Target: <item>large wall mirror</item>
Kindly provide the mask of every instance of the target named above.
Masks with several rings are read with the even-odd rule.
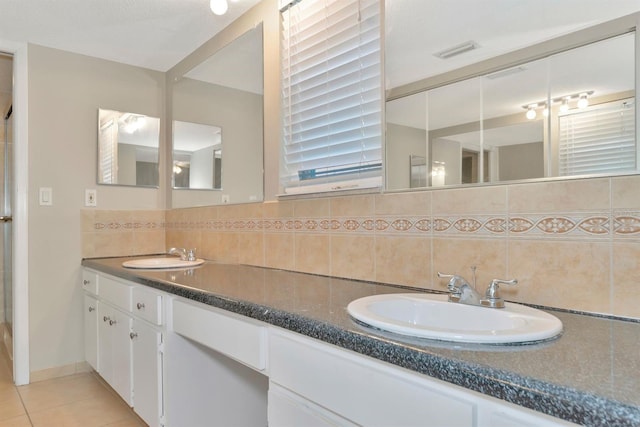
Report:
[[[263,45],[262,24],[237,38],[177,79],[172,86],[173,130],[173,177],[172,208],[213,205],[224,203],[249,203],[263,200]]]
[[[159,183],[158,158],[159,144],[159,119],[140,114],[103,109],[98,109],[98,169],[97,184],[151,187],[158,187]]]
[[[386,182],[389,190],[423,187],[501,182],[557,177],[605,175],[638,172],[635,99],[637,51],[634,13],[640,9],[636,1],[601,2],[580,0],[524,2],[508,0],[418,0],[396,1],[386,0]]]

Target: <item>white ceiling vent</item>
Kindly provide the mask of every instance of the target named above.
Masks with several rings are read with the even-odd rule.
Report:
[[[503,70],[490,74],[489,73],[486,77],[493,80],[493,79],[497,79],[505,77],[522,72],[526,70],[526,67],[522,66],[518,66],[518,67],[511,68]]]
[[[433,55],[442,59],[447,59],[464,53],[476,49],[480,46],[476,42],[472,41],[468,41],[466,42],[446,49],[436,53]]]

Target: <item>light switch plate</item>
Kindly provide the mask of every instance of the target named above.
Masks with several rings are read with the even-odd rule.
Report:
[[[52,188],[46,187],[40,187],[39,190],[39,205],[44,206],[49,206],[53,205],[52,196]]]
[[[85,207],[96,207],[97,205],[97,191],[94,189],[86,189],[85,192]]]

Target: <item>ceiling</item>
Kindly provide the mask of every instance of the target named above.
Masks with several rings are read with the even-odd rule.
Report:
[[[260,1],[258,0],[228,0],[229,10],[224,16],[215,16],[209,8],[209,0],[0,0],[0,40],[31,43],[164,72],[169,69]]]

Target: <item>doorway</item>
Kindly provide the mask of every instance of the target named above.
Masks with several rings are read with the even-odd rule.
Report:
[[[0,120],[0,179],[0,239],[3,243],[0,247],[0,299],[0,328],[2,340],[2,352],[6,351],[11,360],[13,356],[13,299],[12,268],[12,214],[11,210],[12,200],[12,181],[13,135],[13,56],[0,52]]]

